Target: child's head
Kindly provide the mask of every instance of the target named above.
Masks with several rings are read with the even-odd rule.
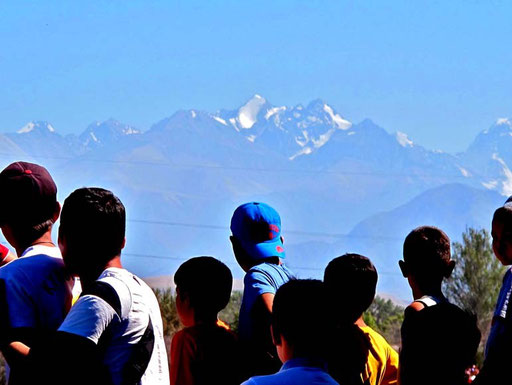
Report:
[[[408,278],[410,283],[413,283],[420,288],[429,289],[440,287],[442,280],[449,277],[456,263],[451,259],[450,240],[446,234],[438,228],[430,226],[422,226],[411,231],[404,241],[403,250],[403,254],[404,260],[399,262],[403,275]]]
[[[357,254],[346,254],[332,260],[325,269],[324,276],[324,282],[333,302],[338,304],[339,310],[334,312],[350,317],[350,322],[355,322],[371,304],[375,296],[376,286],[378,278],[377,270],[368,257]]]
[[[220,261],[212,257],[204,256],[189,259],[179,267],[174,276],[177,293],[177,303],[178,313],[182,322],[186,326],[191,326],[197,322],[216,320],[218,312],[222,310],[229,303],[232,288],[233,280],[231,272],[227,266]]]
[[[492,226],[492,236],[493,240],[492,242],[493,250],[498,260],[504,265],[508,265],[512,264],[512,202],[509,202],[510,198],[505,204],[505,205],[497,209],[493,215]]]
[[[230,227],[232,233],[231,240],[235,257],[242,268],[246,271],[255,265],[264,262],[271,262],[278,263],[279,258],[284,258],[285,254],[283,246],[283,239],[281,236],[281,220],[279,215],[275,209],[264,203],[255,202],[251,202],[242,205],[237,208],[233,214]]]
[[[283,363],[290,358],[303,357],[307,358],[322,357],[326,354],[326,346],[329,335],[329,319],[328,314],[329,308],[324,286],[322,282],[317,280],[291,280],[280,287],[274,297],[272,316],[272,335],[280,358]]]

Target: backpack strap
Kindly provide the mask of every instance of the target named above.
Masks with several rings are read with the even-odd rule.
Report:
[[[130,358],[123,368],[123,384],[127,384],[134,385],[139,383],[149,364],[153,352],[155,340],[152,322],[150,316],[149,318],[148,325],[143,335],[133,348]]]
[[[109,304],[120,318],[122,317],[121,308],[121,302],[119,297],[115,289],[109,284],[105,282],[100,281],[96,281],[80,294],[80,296],[90,295],[95,296],[102,299]]]
[[[413,302],[418,302],[422,304],[426,307],[431,307],[441,303],[447,302],[446,300],[441,298],[442,299],[432,296],[426,295]]]
[[[153,324],[148,313],[148,324],[143,334],[137,343],[132,346],[132,351],[129,359],[125,364],[122,371],[123,384],[130,385],[135,385],[139,383],[149,364],[153,352],[155,340]],[[115,289],[108,283],[100,281],[94,281],[96,282],[80,295],[92,295],[100,298],[107,302],[114,310],[121,320],[122,317],[121,301]],[[100,345],[105,346],[111,336],[108,329],[107,329],[100,338]]]

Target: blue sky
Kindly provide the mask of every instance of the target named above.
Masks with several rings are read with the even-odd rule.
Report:
[[[309,0],[215,1],[92,1],[44,2],[6,1],[0,2],[0,131],[14,131],[30,120],[49,120],[60,133],[81,132],[90,122],[112,117],[144,129],[181,108],[195,108],[214,111],[220,108],[236,108],[256,92],[277,105],[293,105],[321,97],[348,119],[357,122],[368,117],[391,132],[397,130],[405,132],[416,142],[430,148],[452,152],[463,151],[477,134],[498,118],[512,116],[512,1],[373,1]]]

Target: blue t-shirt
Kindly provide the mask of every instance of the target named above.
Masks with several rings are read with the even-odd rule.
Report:
[[[490,353],[488,352],[493,349],[497,341],[500,341],[501,337],[505,334],[506,321],[512,321],[512,312],[508,311],[510,298],[512,291],[512,267],[506,273],[503,280],[503,284],[500,291],[495,310],[491,330],[488,339],[485,352],[486,356]]]
[[[285,362],[280,371],[274,374],[265,376],[259,376],[253,377],[241,384],[244,385],[302,385],[339,385],[326,371],[326,364],[321,361],[315,361],[304,358],[294,358]]]
[[[239,335],[242,340],[250,340],[253,335],[253,325],[251,311],[258,297],[266,293],[276,294],[278,288],[294,277],[293,273],[283,264],[279,265],[265,262],[251,268],[246,274],[244,278],[244,290],[239,319]]]

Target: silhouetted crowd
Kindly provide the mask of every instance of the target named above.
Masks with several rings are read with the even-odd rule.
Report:
[[[325,269],[323,281],[298,279],[286,265],[280,215],[263,202],[250,202],[237,207],[231,219],[231,241],[235,258],[246,274],[237,334],[217,316],[230,300],[233,283],[231,271],[225,264],[210,256],[190,258],[175,271],[176,307],[183,328],[173,336],[169,352],[166,348],[159,305],[153,291],[140,278],[123,268],[121,256],[125,241],[126,215],[124,205],[111,191],[95,187],[77,189],[66,198],[61,210],[54,181],[44,166],[16,161],[0,172],[0,228],[14,252],[0,246],[0,347],[8,365],[9,384],[105,384],[192,385],[209,384],[240,385],[302,384],[381,385],[393,384],[412,385],[512,384],[508,368],[512,338],[512,317],[509,302],[512,289],[512,270],[507,270],[498,299],[482,367],[475,368],[475,356],[481,337],[476,318],[448,301],[442,290],[443,280],[449,277],[454,268],[448,235],[436,227],[422,226],[411,231],[404,241],[400,270],[410,285],[414,300],[405,310],[399,354],[395,351],[381,335],[364,323],[363,314],[374,301],[378,274],[370,259],[358,254],[346,254],[333,259]],[[493,251],[503,265],[512,265],[512,203],[510,199],[495,211],[492,222]],[[51,238],[52,227],[60,216],[57,246]]]

